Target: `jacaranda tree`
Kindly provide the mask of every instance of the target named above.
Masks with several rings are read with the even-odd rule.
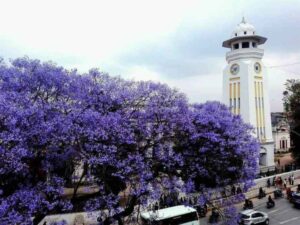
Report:
[[[138,208],[160,200],[162,196],[178,196],[178,194],[197,195],[199,204],[209,200],[209,192],[216,189],[221,190],[238,183],[243,184],[245,189],[250,186],[256,171],[259,146],[251,134],[251,128],[243,123],[240,117],[232,114],[223,104],[212,102],[199,105],[190,105],[183,94],[162,84],[150,82],[134,82],[112,77],[93,69],[86,74],[80,74],[75,70],[67,70],[50,62],[43,63],[38,60],[32,60],[25,57],[14,60],[9,64],[1,62],[0,69],[0,224],[37,224],[47,215],[56,213],[98,210],[104,224],[111,224],[114,220],[123,225],[124,218],[132,215]],[[79,193],[79,187],[86,187],[85,194]],[[72,195],[65,194],[66,188],[72,188]],[[75,173],[80,168],[79,177],[74,177]]]

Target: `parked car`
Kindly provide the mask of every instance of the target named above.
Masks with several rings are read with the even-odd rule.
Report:
[[[291,200],[290,200],[294,205],[295,207],[300,208],[300,193],[298,192],[294,192],[292,193],[291,194]]]
[[[251,210],[245,210],[241,212],[240,211],[239,220],[239,224],[244,225],[264,224],[268,225],[269,223],[269,218],[267,213],[259,211]]]

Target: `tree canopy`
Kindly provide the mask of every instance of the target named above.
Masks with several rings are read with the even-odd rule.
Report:
[[[289,122],[290,122],[290,136],[292,144],[291,147],[292,154],[295,161],[299,166],[300,164],[300,80],[296,80],[292,79],[293,80],[287,80],[286,85],[286,90],[284,93],[284,101],[285,109],[287,113]]]
[[[42,62],[25,57],[13,60],[8,64],[2,62],[0,66],[0,224],[36,224],[45,216],[53,213],[99,210],[109,212],[102,216],[108,225],[114,220],[122,224],[123,218],[131,214],[137,205],[146,205],[158,200],[166,193],[206,193],[215,188],[224,189],[229,185],[243,183],[246,189],[252,184],[257,168],[259,149],[257,141],[251,134],[251,127],[245,124],[239,116],[231,114],[227,107],[217,102],[209,102],[202,104],[189,104],[185,95],[161,83],[128,81],[91,69],[87,74],[81,74],[74,70],[67,70],[50,62]],[[78,196],[78,188],[87,184],[88,179],[97,189]],[[64,193],[66,186],[74,189],[72,196],[67,197]],[[74,177],[77,168],[83,168],[79,178]],[[125,202],[120,203],[124,192],[127,197]]]

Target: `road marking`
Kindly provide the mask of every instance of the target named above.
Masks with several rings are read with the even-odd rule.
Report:
[[[267,213],[269,214],[279,211],[279,209],[275,209],[277,210],[273,210]]]
[[[277,213],[273,215],[278,215],[289,211],[291,210],[289,209],[281,211],[278,213]]]
[[[295,218],[291,218],[291,219],[279,222],[279,224],[284,224],[289,222],[292,221],[299,219],[300,217],[293,217]]]

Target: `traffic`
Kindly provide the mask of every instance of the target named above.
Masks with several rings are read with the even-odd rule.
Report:
[[[284,193],[280,187],[276,188],[272,194],[267,195],[263,189],[264,188],[259,188],[257,199],[253,200],[246,198],[237,219],[238,224],[243,225],[265,224],[280,225],[284,224],[289,225],[300,225],[300,183],[294,192],[291,188],[286,188]],[[207,207],[202,207],[198,206],[192,207],[181,205],[152,211],[144,212],[141,215],[143,225],[151,224],[164,225],[189,225],[222,224],[222,217],[220,211],[216,208],[212,208],[209,216],[207,218]],[[256,200],[256,203],[252,202]]]

